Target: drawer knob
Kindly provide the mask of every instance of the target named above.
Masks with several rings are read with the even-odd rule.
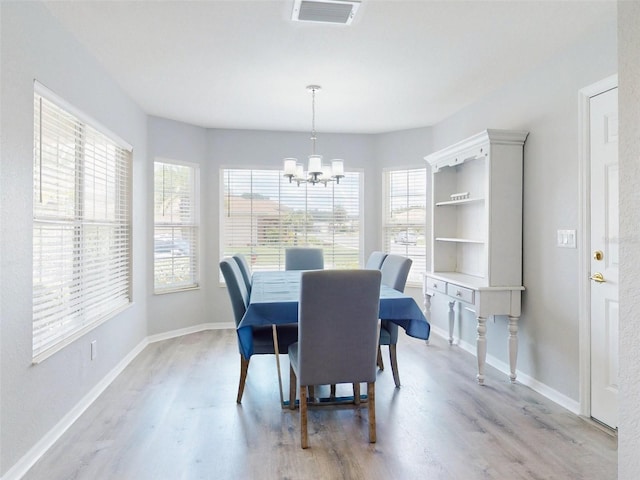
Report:
[[[437,283],[433,283],[433,288],[437,288]]]
[[[456,296],[460,297],[462,294],[463,293],[459,290],[457,290],[456,295]]]

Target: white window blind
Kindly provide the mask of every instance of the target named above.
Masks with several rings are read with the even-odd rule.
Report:
[[[362,243],[361,220],[361,172],[349,172],[340,180],[340,184],[316,185],[289,183],[280,170],[222,169],[221,174],[222,191],[221,208],[221,257],[242,253],[250,262],[253,270],[272,270],[283,269],[285,248],[296,246],[311,246],[323,248],[325,268],[357,268],[360,264],[360,247]]]
[[[413,260],[412,266],[407,281],[408,285],[420,285],[422,281],[422,275],[426,270],[426,241],[425,237],[426,227],[426,168],[417,169],[389,170],[384,171],[385,201],[383,223],[383,239],[385,251],[409,257]]]
[[[154,287],[156,294],[197,287],[199,283],[198,241],[199,237],[199,209],[198,200],[199,168],[194,165],[165,161],[155,161],[154,166]]]
[[[34,95],[34,152],[33,267],[33,359],[38,361],[58,350],[129,304],[131,300],[130,197],[131,152],[36,91]]]

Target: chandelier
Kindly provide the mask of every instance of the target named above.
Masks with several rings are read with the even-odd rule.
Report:
[[[284,176],[288,178],[290,183],[294,180],[298,186],[302,183],[309,183],[314,185],[318,183],[322,183],[326,186],[328,182],[335,181],[339,184],[340,178],[344,178],[344,169],[343,160],[339,159],[332,160],[330,165],[324,165],[322,159],[322,155],[316,154],[316,140],[317,140],[315,128],[315,93],[322,88],[317,85],[310,85],[306,87],[312,94],[312,117],[311,132],[312,152],[309,156],[308,167],[307,172],[304,172],[304,166],[298,162],[296,158],[284,158]]]

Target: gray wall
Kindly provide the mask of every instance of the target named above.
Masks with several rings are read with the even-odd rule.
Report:
[[[220,252],[219,229],[220,168],[228,167],[275,168],[281,167],[284,158],[293,156],[303,162],[310,153],[310,132],[278,132],[222,129],[204,129],[177,122],[151,117],[149,121],[149,167],[156,157],[193,162],[201,166],[201,225],[202,285],[198,290],[153,296],[153,273],[149,272],[149,334],[191,327],[205,323],[233,323],[233,317],[226,290],[218,279],[218,265]],[[364,173],[364,205],[377,205],[379,192],[375,180],[379,176],[375,160],[375,135],[334,134],[318,132],[317,151],[327,158],[345,158],[346,169],[358,169]],[[378,211],[374,209],[364,209],[364,251],[375,250],[378,236]],[[149,245],[152,245],[153,226],[149,225]],[[151,188],[151,179],[147,186]]]
[[[217,211],[212,208],[212,202],[217,202],[217,190],[207,185],[211,167],[208,162],[208,147],[207,130],[182,123],[149,116],[148,125],[148,169],[147,188],[153,192],[153,162],[158,159],[183,161],[199,165],[202,185],[200,192],[201,214],[203,220],[201,238],[205,242],[201,246],[200,251],[202,262],[200,289],[154,295],[154,274],[152,266],[146,271],[148,286],[148,334],[152,335],[211,322],[211,315],[208,309],[208,293],[212,283],[217,277],[211,275],[212,259],[217,258],[217,250],[211,250],[208,240],[210,235],[208,218],[217,218]],[[145,252],[149,265],[153,265],[153,221],[149,220],[147,227],[147,248]],[[151,193],[147,198],[150,218],[153,218],[153,197]]]
[[[523,237],[523,283],[526,289],[523,295],[523,310],[520,324],[518,370],[574,401],[579,401],[579,383],[578,250],[556,247],[556,229],[578,228],[578,90],[617,72],[616,24],[609,24],[591,35],[573,49],[559,54],[554,60],[433,127],[433,142],[436,150],[487,128],[523,129],[530,132],[524,150]],[[507,364],[507,318],[499,316],[487,322],[488,354]],[[475,346],[476,324],[472,314],[464,311],[460,334],[463,340]],[[433,324],[446,329],[446,314],[448,307],[441,297],[435,296],[433,304]]]
[[[640,297],[637,293],[640,289],[640,232],[638,228],[640,224],[640,191],[637,186],[640,175],[640,28],[640,2],[618,2],[619,84],[619,110],[620,208],[620,233],[621,241],[619,350],[620,360],[619,451],[618,478],[628,480],[637,478],[640,471],[640,391],[637,383],[640,376]]]
[[[1,34],[1,169],[0,186],[2,206],[1,214],[0,347],[1,390],[0,395],[0,474],[4,474],[109,372],[146,337],[147,246],[144,240],[148,215],[147,211],[146,116],[102,70],[99,66],[53,18],[42,4],[29,2],[2,3]],[[134,264],[133,275],[134,303],[129,309],[103,324],[82,338],[37,365],[32,365],[32,211],[33,125],[33,82],[34,78],[131,144],[134,148],[133,163],[133,246]],[[90,360],[90,340],[97,340],[99,355],[94,361]]]
[[[1,221],[0,340],[1,354],[0,474],[4,474],[146,336],[210,322],[230,322],[232,317],[225,290],[218,284],[218,254],[219,168],[236,166],[271,167],[287,156],[307,157],[310,148],[308,133],[208,130],[157,118],[148,119],[39,3],[2,3],[1,144]],[[525,148],[524,205],[524,283],[527,288],[521,324],[519,370],[572,399],[578,401],[578,332],[577,251],[555,248],[555,231],[559,228],[577,228],[578,198],[577,90],[617,72],[616,25],[606,25],[575,48],[434,127],[372,136],[319,133],[318,150],[327,157],[344,156],[347,166],[364,169],[366,206],[380,205],[381,169],[390,166],[421,166],[425,155],[487,128],[527,129],[531,132]],[[134,145],[134,306],[40,364],[31,366],[31,216],[33,117],[32,101],[34,77]],[[178,294],[153,295],[152,251],[153,233],[151,189],[154,157],[190,161],[201,165],[203,274],[202,289]],[[630,218],[621,225],[622,238],[637,236],[637,190],[632,184],[637,175],[638,143],[638,77],[638,5],[624,3],[619,21],[626,38],[621,38],[621,100],[621,127],[621,218]],[[640,402],[637,391],[629,388],[640,375],[637,359],[638,318],[634,293],[640,285],[636,272],[622,267],[621,278],[629,277],[629,283],[621,292],[621,356],[623,387],[621,406],[621,478],[631,478],[638,468]],[[488,324],[489,353],[506,363],[506,321],[500,317]],[[380,207],[366,209],[364,253],[380,248]],[[446,328],[446,306],[434,302],[432,322],[440,328]],[[463,340],[475,343],[475,321],[465,317],[461,331]],[[636,240],[622,249],[623,258],[639,261]],[[100,356],[90,362],[89,341],[98,340]],[[623,141],[636,134],[634,142]]]
[[[382,193],[382,171],[386,168],[419,168],[428,167],[424,159],[425,155],[433,151],[433,130],[431,126],[407,130],[390,132],[378,135],[376,139],[376,154],[378,171],[375,179],[377,183],[376,190]],[[405,292],[413,297],[421,307],[424,303],[423,288],[407,286]],[[382,249],[382,211],[377,216],[376,249]],[[429,209],[427,211],[425,238],[430,238],[431,227]],[[431,176],[427,168],[427,200],[430,201],[430,194]],[[430,260],[429,245],[426,244],[426,268],[430,269]],[[382,197],[378,195],[375,203],[381,211],[382,208]]]

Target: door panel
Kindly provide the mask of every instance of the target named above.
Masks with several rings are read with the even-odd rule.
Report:
[[[590,213],[591,235],[591,282],[590,287],[591,309],[591,417],[614,428],[617,427],[618,359],[618,326],[619,322],[618,287],[619,244],[618,183],[619,178],[618,163],[618,136],[617,89],[612,89],[590,99],[590,121],[591,163],[590,167],[591,187]]]

